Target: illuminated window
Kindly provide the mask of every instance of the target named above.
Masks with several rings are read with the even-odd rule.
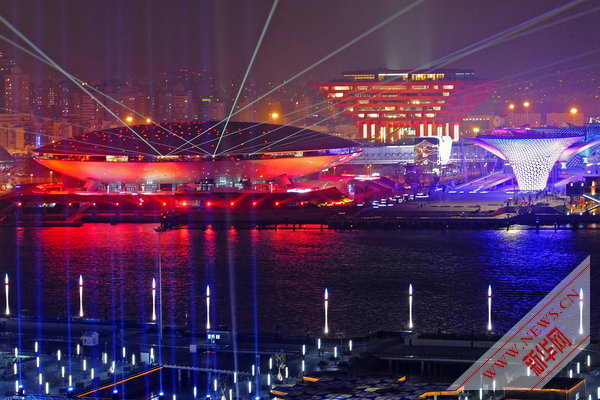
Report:
[[[454,85],[443,85],[443,89],[454,89]]]

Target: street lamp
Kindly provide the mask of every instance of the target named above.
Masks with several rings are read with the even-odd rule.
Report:
[[[280,116],[278,112],[272,112],[270,115],[270,116],[273,120],[273,122],[277,122],[277,121]]]
[[[523,104],[523,105],[526,110],[526,123],[528,124],[530,123],[529,118],[529,111],[530,103],[529,101],[525,101]]]
[[[570,113],[574,115],[575,114],[578,112],[578,109],[574,107],[573,106],[570,110]]]
[[[510,111],[509,116],[510,114],[510,125],[514,126],[514,113],[515,105],[514,103],[510,103],[508,106],[508,107]]]
[[[478,127],[473,127],[472,131],[474,132],[472,133],[478,134],[480,132],[480,128]]]
[[[125,119],[128,124],[132,123],[133,121],[133,117],[131,116],[127,116],[126,119]]]

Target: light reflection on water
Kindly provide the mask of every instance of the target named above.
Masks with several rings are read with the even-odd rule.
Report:
[[[330,326],[332,331],[342,330],[349,335],[366,334],[370,331],[401,329],[407,321],[407,292],[409,282],[414,286],[414,321],[417,329],[457,332],[484,331],[487,318],[486,291],[489,283],[494,289],[493,325],[500,331],[507,330],[588,254],[592,254],[592,294],[599,287],[595,264],[600,255],[600,230],[558,231],[511,230],[483,231],[468,230],[444,231],[433,230],[322,232],[318,230],[182,230],[160,233],[165,321],[202,328],[205,320],[205,284],[211,284],[214,324],[231,325],[231,304],[235,302],[237,331],[254,332],[254,300],[258,311],[258,331],[317,335],[322,328],[323,313],[322,294],[326,286],[330,292]],[[28,315],[63,316],[77,314],[77,276],[84,274],[86,317],[147,320],[151,317],[151,280],[155,275],[159,235],[152,230],[154,225],[123,224],[119,225],[87,224],[81,228],[56,228],[1,230],[0,254],[4,271],[15,275],[18,252],[22,271],[21,302]],[[592,325],[597,327],[598,308],[592,303]],[[67,307],[67,290],[71,292],[71,307]],[[256,277],[253,276],[253,256],[256,260]],[[254,278],[256,282],[256,297],[253,292]],[[230,282],[236,283],[230,293]]]

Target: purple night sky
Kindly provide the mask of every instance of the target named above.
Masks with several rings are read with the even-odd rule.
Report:
[[[95,80],[113,77],[146,79],[164,71],[182,68],[198,70],[208,66],[226,81],[243,75],[272,3],[266,0],[252,1],[225,0],[221,1],[43,1],[19,0],[1,2],[0,13],[67,70],[84,79]],[[343,70],[385,67],[391,68],[416,67],[540,15],[569,2],[553,0],[521,1],[469,0],[441,1],[427,0],[303,76],[300,81],[334,79]],[[292,0],[279,2],[250,76],[258,85],[285,80],[413,2],[407,1]],[[596,50],[600,32],[598,21],[600,6],[596,1],[581,1],[559,14],[532,26],[531,29],[578,14],[584,15],[469,55],[449,65],[458,68],[474,68],[481,77],[496,79]],[[35,75],[47,76],[48,70],[2,41],[0,47]],[[600,51],[588,56],[555,66],[556,70],[600,63]],[[0,33],[15,39],[6,27],[2,26]]]

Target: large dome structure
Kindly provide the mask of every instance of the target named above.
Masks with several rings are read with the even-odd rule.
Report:
[[[307,175],[340,164],[357,156],[360,152],[358,143],[331,135],[304,128],[282,125],[259,123],[239,122],[193,121],[128,126],[84,133],[37,149],[35,160],[48,168],[81,180],[93,179],[105,183],[187,183],[209,178],[223,184],[236,183],[245,177],[254,181],[267,181],[284,174],[292,178]]]

